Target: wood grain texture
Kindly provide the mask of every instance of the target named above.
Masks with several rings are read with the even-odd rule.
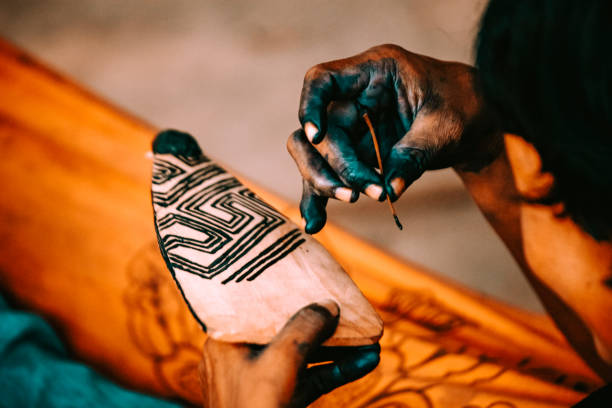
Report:
[[[157,135],[153,144],[152,197],[158,243],[166,264],[191,310],[208,335],[220,341],[257,344],[267,344],[277,335],[289,319],[302,307],[328,299],[334,300],[340,307],[341,313],[336,331],[323,345],[330,346],[357,346],[374,344],[379,340],[383,330],[382,321],[343,269],[315,239],[301,231],[297,226],[243,185],[232,175],[204,154],[193,137],[183,132],[167,130]]]
[[[103,102],[11,46],[0,42],[0,145],[3,153],[0,168],[4,180],[0,203],[0,275],[3,291],[25,308],[41,313],[60,331],[75,355],[128,387],[196,403],[201,399],[196,371],[204,335],[189,312],[167,270],[157,248],[149,194],[151,162],[145,158],[156,129]],[[547,317],[516,309],[439,278],[426,269],[395,258],[329,224],[317,237],[377,309],[386,324],[381,363],[374,373],[319,400],[317,406],[384,407],[564,407],[576,401],[602,383],[571,350]],[[263,189],[241,180],[261,197],[295,222],[299,217],[298,210]]]

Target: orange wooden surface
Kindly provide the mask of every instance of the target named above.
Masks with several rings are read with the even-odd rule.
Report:
[[[3,291],[24,307],[42,313],[61,333],[77,356],[128,387],[197,403],[199,396],[196,369],[204,336],[187,310],[156,248],[149,192],[151,164],[145,155],[156,130],[88,93],[10,45],[0,42],[0,171],[5,181],[0,200],[0,280]],[[568,406],[602,383],[567,345],[548,318],[510,307],[439,278],[424,269],[395,258],[329,224],[318,237],[378,309],[386,323],[381,364],[374,373],[319,400],[317,406],[388,406],[433,407],[549,407]],[[299,217],[297,209],[253,184],[248,185],[263,198],[296,221]],[[206,151],[205,138],[198,139]]]

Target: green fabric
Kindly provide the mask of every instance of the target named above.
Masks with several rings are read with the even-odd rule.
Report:
[[[52,328],[40,317],[33,314],[11,309],[0,294],[0,407],[115,407],[164,408],[178,407],[179,405],[124,389],[98,374],[84,364],[71,360],[66,349]]]

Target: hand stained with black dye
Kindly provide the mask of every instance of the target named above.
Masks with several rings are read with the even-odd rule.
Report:
[[[302,90],[299,113],[302,126],[289,137],[287,146],[303,178],[303,191],[300,208],[308,233],[316,233],[322,229],[326,221],[325,208],[329,197],[353,203],[361,192],[380,202],[387,197],[395,202],[411,184],[427,170],[456,166],[471,170],[479,170],[500,154],[503,144],[494,116],[488,112],[476,89],[473,68],[465,64],[442,61],[409,52],[395,45],[381,45],[349,58],[318,64],[306,73]],[[371,119],[378,138],[382,165],[378,163],[371,139],[371,132],[362,117],[366,112]],[[377,168],[384,167],[384,174],[378,173]]]

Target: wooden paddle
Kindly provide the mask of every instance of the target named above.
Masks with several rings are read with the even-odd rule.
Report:
[[[276,335],[294,313],[310,303],[330,299],[339,304],[341,312],[338,327],[332,337],[324,343],[330,346],[352,346],[376,343],[382,334],[382,321],[345,272],[321,245],[243,185],[232,175],[202,153],[195,139],[185,133],[170,130],[159,133],[153,143],[152,196],[157,236],[162,254],[171,273],[195,316],[209,335],[218,340],[246,343],[266,344]]]

